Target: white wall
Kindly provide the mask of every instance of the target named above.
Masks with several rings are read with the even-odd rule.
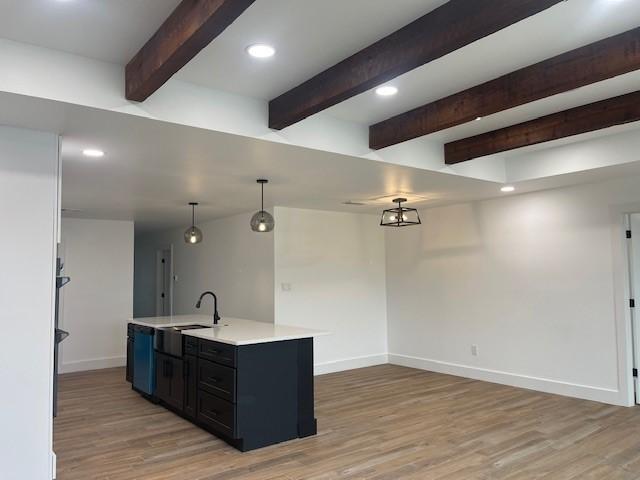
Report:
[[[475,378],[619,404],[629,403],[629,369],[625,359],[628,332],[624,278],[623,238],[624,224],[622,212],[636,210],[640,205],[639,178],[628,178],[609,182],[507,197],[494,200],[430,209],[422,212],[423,227],[387,231],[387,279],[390,359],[394,363]],[[471,355],[471,344],[479,347],[479,356]]]
[[[197,245],[187,245],[182,238],[186,227],[165,232],[148,233],[136,236],[135,255],[135,316],[155,316],[155,250],[173,245],[174,251],[174,272],[178,279],[174,283],[174,314],[213,313],[212,299],[206,298],[200,311],[194,308],[200,294],[208,289],[214,291],[218,297],[220,316],[243,318],[272,323],[274,318],[273,279],[274,244],[273,233],[260,234],[250,231],[249,222],[252,214],[244,214],[198,224],[204,235],[204,241]]]
[[[0,127],[0,217],[2,224],[0,239],[0,249],[3,253],[0,274],[0,298],[3,342],[0,351],[0,383],[2,390],[0,397],[0,478],[7,480],[52,479],[52,395],[55,246],[57,240],[58,196],[58,138],[52,134]]]
[[[112,367],[126,365],[126,320],[132,317],[133,307],[133,274],[134,222],[64,218],[61,227],[62,240],[59,253],[65,264],[64,275],[71,277],[71,282],[61,290],[61,311],[59,327],[69,332],[70,336],[60,346],[60,373]]]
[[[211,289],[219,296],[221,315],[284,324],[331,331],[332,335],[315,339],[316,374],[383,363],[387,362],[387,351],[384,235],[377,216],[350,214],[276,207],[274,214],[277,223],[274,233],[264,235],[251,232],[249,225],[250,213],[199,224],[204,234],[204,243],[194,246],[186,245],[183,240],[183,229],[143,234],[136,237],[135,256],[135,316],[155,316],[155,256],[157,249],[174,246],[174,269],[178,279],[174,284],[174,314],[198,313],[194,306],[200,292]],[[282,283],[291,284],[291,291],[283,291]],[[211,312],[211,305],[207,303],[200,312]]]
[[[331,335],[318,338],[314,341],[316,373],[325,373],[387,362],[387,344],[384,235],[377,216],[276,207],[275,212],[275,318],[277,323],[330,331]],[[283,291],[283,283],[291,287],[289,291]]]

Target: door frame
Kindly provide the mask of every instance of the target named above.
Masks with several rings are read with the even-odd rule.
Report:
[[[633,203],[609,206],[611,217],[611,231],[613,263],[613,279],[614,311],[616,331],[618,379],[618,392],[616,404],[623,406],[635,406],[635,393],[633,371],[633,351],[632,310],[628,301],[633,297],[631,286],[630,263],[630,244],[625,232],[629,229],[630,214],[640,212],[640,203]]]
[[[626,235],[627,253],[628,282],[629,290],[629,299],[634,299],[634,303],[640,301],[640,295],[636,295],[640,290],[640,284],[635,284],[640,282],[640,275],[636,276],[635,271],[635,265],[640,254],[640,248],[634,250],[634,242],[638,245],[638,236],[640,236],[640,230],[634,231],[633,227],[632,216],[636,215],[640,216],[640,211],[625,214],[625,229],[633,235]],[[640,304],[631,305],[629,300],[628,307],[630,318],[631,354],[632,364],[632,372],[640,367],[640,311],[636,310],[640,308]],[[634,395],[634,403],[640,406],[640,379],[632,374],[631,379]]]

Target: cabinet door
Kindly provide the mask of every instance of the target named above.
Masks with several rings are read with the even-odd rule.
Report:
[[[171,395],[171,379],[169,374],[170,370],[170,357],[160,353],[156,353],[156,395],[160,400],[167,401]]]
[[[170,398],[166,400],[168,404],[181,411],[184,409],[184,372],[183,361],[184,360],[170,357],[170,367],[171,387]]]
[[[130,383],[134,382],[133,381],[134,355],[134,347],[133,338],[129,337],[127,340],[127,348],[126,371],[126,381]]]
[[[184,377],[184,414],[195,419],[197,406],[196,400],[198,379],[197,378],[197,357],[190,355],[185,355],[183,359]]]
[[[183,362],[181,359],[174,358],[164,354],[157,353],[156,380],[156,396],[167,404],[179,410],[183,410],[184,406],[184,385]]]

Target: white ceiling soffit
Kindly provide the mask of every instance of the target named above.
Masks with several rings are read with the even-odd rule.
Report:
[[[68,215],[94,218],[135,220],[139,231],[183,226],[189,217],[188,201],[200,201],[199,218],[206,220],[254,210],[259,207],[259,192],[254,179],[265,177],[271,179],[265,194],[266,205],[353,212],[378,213],[382,205],[381,197],[388,198],[397,194],[410,194],[416,206],[427,207],[502,196],[496,183],[379,162],[239,136],[161,122],[123,114],[0,92],[0,124],[62,133],[63,179],[63,207],[70,210]],[[518,184],[518,193],[609,178],[612,167],[595,170],[587,176],[566,175]],[[105,150],[104,158],[92,159],[84,157],[81,152],[87,147]],[[624,175],[640,174],[640,163],[625,166]],[[346,201],[363,202],[365,206],[345,205]]]
[[[172,124],[129,115],[0,92],[0,124],[62,133],[63,183],[63,207],[70,210],[69,215],[94,218],[131,219],[143,230],[181,226],[188,218],[188,201],[200,201],[199,219],[213,219],[259,208],[259,189],[254,181],[262,176],[271,180],[265,194],[266,204],[293,207],[340,211],[377,212],[379,207],[363,207],[344,205],[347,200],[374,198],[399,192],[410,192],[428,198],[427,204],[440,204],[495,195],[497,190],[494,183],[394,165],[273,142]],[[97,159],[83,157],[82,149],[97,148],[105,151],[105,156]]]

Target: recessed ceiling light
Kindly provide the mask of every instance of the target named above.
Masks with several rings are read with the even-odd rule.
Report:
[[[510,185],[506,185],[508,186],[504,186],[501,188],[501,192],[507,193],[515,191],[515,187]]]
[[[96,149],[86,149],[82,152],[84,156],[95,158],[99,158],[104,156],[104,151]]]
[[[382,96],[392,96],[398,93],[398,91],[397,87],[390,85],[383,85],[385,86],[378,87],[375,91],[377,95]]]
[[[248,46],[246,50],[249,55],[256,58],[268,58],[274,56],[276,51],[272,46],[264,44],[255,44]]]

